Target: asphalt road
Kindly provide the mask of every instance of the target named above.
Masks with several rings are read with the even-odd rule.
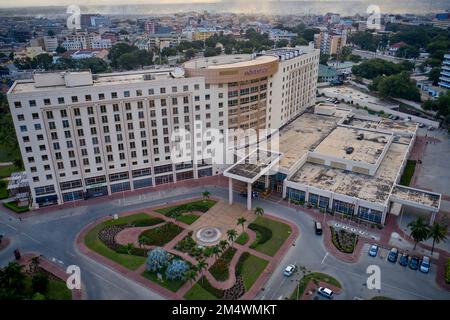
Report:
[[[21,221],[1,212],[6,209],[0,208],[0,232],[12,237],[12,244],[5,250],[0,252],[0,265],[4,266],[12,260],[14,248],[19,248],[23,252],[38,252],[64,267],[74,264],[80,267],[82,280],[87,298],[92,299],[164,299],[159,294],[80,254],[74,243],[77,235],[85,225],[102,217],[128,211],[200,196],[204,188],[180,188],[138,196],[131,196],[120,200],[108,201],[88,206],[81,205],[27,218]],[[281,273],[287,263],[293,263],[305,266],[310,270],[327,273],[338,279],[345,289],[336,299],[368,298],[378,295],[384,295],[399,299],[450,299],[450,294],[438,288],[434,281],[434,273],[427,275],[401,267],[379,259],[369,258],[364,250],[359,262],[355,264],[344,263],[327,254],[320,237],[313,233],[313,221],[308,215],[272,202],[256,199],[253,205],[262,206],[266,212],[294,222],[299,228],[300,234],[294,246],[290,248],[283,260],[256,299],[283,299],[293,293],[299,274],[286,279]],[[367,279],[366,268],[375,261],[379,265],[382,271],[381,277],[382,287],[380,292],[367,289],[365,284]],[[229,191],[218,187],[207,188],[213,195],[226,199]],[[244,204],[246,199],[236,194],[234,199]]]

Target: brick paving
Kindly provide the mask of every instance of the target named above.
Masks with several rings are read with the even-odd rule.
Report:
[[[269,256],[256,250],[248,248],[256,238],[255,232],[247,228],[246,231],[250,238],[245,245],[232,244],[237,250],[230,263],[229,268],[229,278],[225,281],[217,281],[207,269],[196,277],[195,281],[187,282],[175,293],[145,278],[141,275],[146,269],[146,265],[144,264],[135,270],[130,270],[107,258],[97,253],[90,250],[84,243],[84,239],[87,233],[91,229],[96,225],[110,219],[112,217],[105,217],[90,224],[81,231],[77,236],[76,243],[82,253],[129,278],[142,284],[154,290],[170,299],[183,299],[183,297],[202,276],[203,274],[213,286],[219,289],[225,290],[230,288],[236,283],[235,268],[237,263],[241,255],[246,251],[253,255],[268,261],[268,265],[249,291],[244,294],[241,299],[253,299],[268,279],[288,249],[292,244],[298,235],[298,230],[296,226],[290,222],[277,217],[265,213],[265,217],[287,224],[291,227],[292,231],[290,235],[274,257]],[[197,260],[187,254],[174,249],[175,245],[185,237],[193,229],[189,225],[155,212],[156,209],[167,207],[168,203],[160,206],[144,209],[135,210],[122,214],[121,217],[143,212],[175,223],[185,229],[179,234],[165,245],[162,248],[168,252],[178,256],[194,265],[197,265]],[[140,233],[156,226],[148,227],[128,228],[116,235],[116,241],[122,244],[135,243]],[[216,260],[215,256],[205,259],[209,269]],[[169,206],[178,205],[199,199],[195,198],[174,203]],[[226,203],[222,200],[211,197],[211,199],[217,200],[219,205]]]
[[[9,237],[6,237],[4,236],[0,244],[0,251],[4,250],[5,249],[10,245],[11,241]]]

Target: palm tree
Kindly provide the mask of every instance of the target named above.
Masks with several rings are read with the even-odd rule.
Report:
[[[197,272],[196,268],[190,268],[184,275],[184,279],[192,284],[195,280],[197,276]]]
[[[221,240],[219,243],[219,245],[222,251],[226,251],[225,250],[228,246],[229,245],[227,241],[225,240]]]
[[[429,230],[429,232],[428,237],[433,239],[431,252],[431,256],[433,254],[435,243],[439,243],[447,238],[447,226],[440,223],[435,223]]]
[[[415,242],[413,250],[415,250],[418,243],[427,239],[428,238],[429,228],[428,226],[422,217],[420,217],[415,220],[409,223],[408,226],[411,230],[410,236],[414,239]]]
[[[203,276],[203,272],[208,268],[208,263],[204,260],[203,259],[198,262],[196,267],[198,271],[199,271],[202,276]],[[202,281],[203,283],[203,278]]]
[[[192,213],[194,210],[194,208],[192,204],[186,204],[185,209],[186,209],[186,213],[187,211],[189,214],[193,214]]]
[[[202,194],[203,199],[204,201],[209,200],[210,195],[211,193],[209,191],[205,190]]]
[[[247,222],[247,220],[243,217],[241,217],[237,219],[237,225],[241,225],[243,230],[244,233],[245,227],[245,222]]]
[[[230,230],[227,230],[227,235],[228,239],[231,243],[232,248],[233,246],[233,244],[236,239],[238,235],[236,230],[232,229],[228,229]]]
[[[145,244],[145,237],[141,236],[140,235],[138,239],[139,247],[142,248]]]
[[[219,246],[218,245],[214,245],[216,246],[213,246],[211,251],[213,256],[217,259],[221,253],[221,250]]]
[[[263,208],[258,206],[259,207],[256,207],[254,211],[256,216],[263,216],[264,214],[264,210]]]
[[[127,253],[130,254],[130,253],[133,248],[133,243],[128,243],[126,246]]]

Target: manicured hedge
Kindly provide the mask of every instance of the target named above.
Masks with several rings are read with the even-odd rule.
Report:
[[[256,232],[257,236],[255,243],[251,245],[260,245],[265,243],[271,239],[272,237],[272,231],[268,228],[264,226],[254,223],[250,223],[252,224],[249,224],[248,228]]]
[[[235,254],[237,250],[233,247],[229,247],[221,256],[220,258],[215,261],[215,262],[209,270],[210,272],[216,280],[220,281],[224,281],[228,279],[229,277],[229,265]]]
[[[152,217],[152,218],[139,219],[132,222],[131,225],[134,227],[144,227],[156,225],[161,223],[165,222],[165,220],[161,218],[156,217]]]
[[[10,201],[12,202],[3,203],[4,206],[9,209],[17,213],[23,213],[29,211],[29,208],[27,207],[17,207],[17,205],[15,201]]]
[[[163,214],[168,217],[176,217],[186,212],[189,212],[189,210],[194,211],[206,212],[217,202],[213,200],[198,200],[200,201],[196,201],[184,204],[171,207],[163,208],[155,210],[157,212]]]
[[[242,253],[236,265],[235,270],[236,275],[240,275],[242,274],[242,270],[244,262],[250,257],[250,253],[246,251]]]
[[[166,244],[184,230],[177,225],[171,222],[170,222],[158,227],[144,231],[141,235],[145,244],[150,245],[162,246]]]
[[[216,288],[211,285],[205,276],[202,276],[197,283],[198,284],[204,289],[219,299],[222,299],[223,295],[223,290],[219,289]]]

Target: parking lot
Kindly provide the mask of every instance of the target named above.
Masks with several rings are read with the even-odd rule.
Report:
[[[381,290],[370,290],[366,288],[363,296],[364,298],[382,295],[398,299],[433,299],[427,293],[437,289],[438,287],[435,281],[436,275],[436,265],[432,262],[429,273],[424,273],[417,270],[410,269],[409,266],[400,266],[399,261],[402,252],[400,249],[398,258],[395,263],[388,261],[387,258],[390,248],[379,248],[376,257],[371,257],[368,253],[370,245],[366,244],[363,248],[358,266],[355,268],[361,270],[361,273],[366,271],[367,267],[371,265],[376,265],[380,267],[381,275]]]

